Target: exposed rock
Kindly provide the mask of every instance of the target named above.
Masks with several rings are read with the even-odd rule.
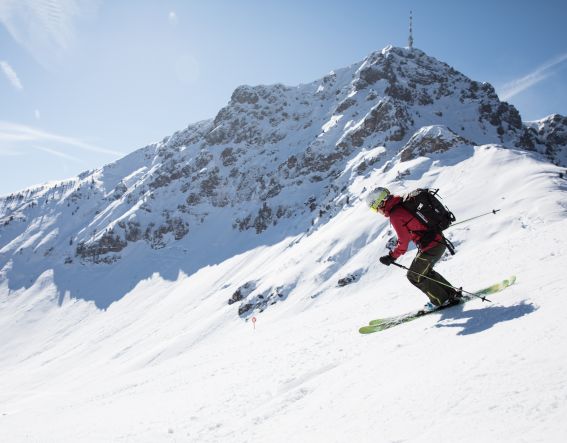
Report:
[[[415,133],[401,151],[401,160],[402,162],[414,159],[420,156],[427,156],[428,154],[444,152],[456,146],[466,144],[471,145],[472,143],[444,126],[428,126],[421,129]]]
[[[387,95],[395,99],[406,102],[410,104],[414,103],[414,96],[412,91],[408,88],[401,85],[392,85],[387,87],[385,91]]]
[[[237,159],[234,152],[233,148],[228,147],[230,148],[225,148],[221,153],[221,160],[222,162],[224,167],[230,166],[236,163]]]
[[[241,300],[247,297],[256,289],[256,282],[250,280],[241,286],[236,290],[228,301],[229,305]]]
[[[254,225],[255,229],[258,234],[262,232],[267,229],[267,227],[271,224],[272,220],[272,210],[265,202],[259,210],[258,214],[254,220]]]
[[[356,104],[356,100],[352,98],[347,98],[341,102],[337,107],[335,113],[340,114],[344,112],[349,108]]]
[[[157,175],[149,184],[150,189],[155,189],[168,186],[171,183],[181,178],[190,176],[190,175],[193,170],[189,165],[176,165],[170,169],[164,168],[163,172]]]
[[[121,180],[115,188],[114,191],[111,196],[112,201],[113,200],[117,200],[121,198],[127,191],[127,188],[125,184],[124,184]]]
[[[202,196],[206,196],[210,197],[216,195],[217,189],[221,181],[219,175],[220,169],[216,168],[209,172],[207,176],[201,183],[200,187]]]
[[[353,147],[361,147],[368,137],[376,133],[384,133],[386,139],[397,141],[401,140],[404,136],[407,129],[411,123],[407,110],[402,105],[398,105],[395,101],[388,99],[384,99],[372,108],[370,112],[366,115],[361,124],[348,134],[347,139],[342,141],[339,145],[341,147],[349,147],[348,139]]]
[[[231,99],[233,101],[242,104],[255,104],[258,102],[259,98],[258,94],[254,90],[252,87],[246,86],[239,86],[233,93]]]
[[[558,164],[567,165],[567,117],[558,114],[554,114],[535,122],[528,122],[527,127],[529,128],[530,142],[535,138],[536,143],[545,145],[545,154],[553,161]]]
[[[172,233],[175,240],[181,240],[189,231],[189,225],[179,217],[167,218],[164,223],[158,226],[154,223],[150,223],[147,227],[144,234],[144,238],[150,245],[154,249],[160,249],[166,246],[165,236],[170,233]]]
[[[504,135],[508,130],[521,130],[523,125],[522,124],[520,115],[515,107],[505,102],[495,102],[494,105],[489,102],[484,102],[479,106],[480,118],[482,120],[487,120],[492,125],[496,127],[497,131],[500,136]]]
[[[110,253],[117,253],[124,249],[127,245],[127,242],[111,231],[104,233],[99,239],[89,242],[90,243],[80,242],[77,246],[76,251],[76,255],[80,257],[85,261],[90,261],[94,263],[98,263],[109,262],[101,256]]]
[[[255,311],[260,313],[270,306],[275,304],[280,300],[285,299],[290,292],[290,288],[286,288],[282,286],[268,289],[254,296],[246,302],[240,305],[238,311],[238,315],[242,317],[248,317]]]

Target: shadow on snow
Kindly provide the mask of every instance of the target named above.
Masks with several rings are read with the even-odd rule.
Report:
[[[516,319],[535,312],[539,307],[527,301],[522,301],[521,303],[510,306],[497,306],[493,305],[465,311],[463,309],[464,305],[455,306],[453,309],[442,311],[442,315],[436,327],[441,328],[462,328],[457,335],[469,335],[479,333],[489,329],[499,323]]]
[[[33,286],[39,277],[46,271],[53,271],[53,283],[56,285],[60,304],[68,297],[94,302],[98,309],[105,310],[113,303],[121,299],[141,282],[156,276],[170,282],[178,280],[181,275],[191,276],[203,268],[219,265],[228,259],[235,257],[262,246],[269,247],[289,238],[308,232],[311,225],[308,220],[299,220],[292,229],[270,229],[260,235],[249,232],[235,232],[231,230],[224,230],[213,235],[194,234],[185,241],[181,241],[169,247],[153,250],[143,242],[130,243],[121,253],[122,259],[110,264],[97,264],[81,262],[78,258],[70,265],[33,257],[31,261],[28,257],[17,254],[4,258],[12,261],[11,269],[6,273],[9,289],[13,291]]]

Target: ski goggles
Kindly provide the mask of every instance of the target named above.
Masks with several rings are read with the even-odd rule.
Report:
[[[377,199],[370,205],[370,209],[376,212],[378,212],[378,210],[383,208],[385,205],[386,199]]]
[[[380,192],[378,194],[370,206],[370,209],[376,212],[380,209],[384,207],[387,200],[389,196],[390,195],[388,191],[384,189]]]

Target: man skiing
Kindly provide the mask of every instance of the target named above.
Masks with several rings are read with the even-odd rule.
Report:
[[[366,201],[371,209],[389,218],[397,234],[398,240],[395,249],[388,254],[380,258],[381,263],[388,266],[401,256],[406,253],[410,240],[415,243],[419,251],[412,263],[407,274],[409,281],[427,295],[431,303],[428,307],[432,309],[436,307],[447,306],[458,303],[458,299],[461,295],[459,291],[455,290],[447,280],[432,268],[443,255],[447,248],[441,233],[431,231],[419,220],[402,205],[403,200],[401,196],[391,195],[388,189],[379,186],[367,196]]]

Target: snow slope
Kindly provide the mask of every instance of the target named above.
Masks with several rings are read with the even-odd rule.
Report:
[[[492,304],[476,301],[370,336],[360,336],[356,329],[372,318],[411,310],[425,301],[397,268],[387,268],[377,263],[390,236],[388,223],[356,201],[306,235],[294,235],[274,245],[263,245],[171,282],[156,275],[142,281],[127,295],[103,311],[86,301],[67,298],[58,306],[57,289],[47,272],[31,288],[9,293],[4,287],[0,300],[0,330],[5,339],[0,346],[0,441],[235,441],[370,441],[452,442],[457,441],[561,442],[567,434],[566,309],[563,294],[566,283],[566,184],[558,168],[524,152],[488,145],[459,149],[410,160],[411,174],[399,181],[400,162],[387,172],[375,171],[352,182],[353,194],[380,183],[399,193],[420,186],[440,187],[444,200],[461,220],[498,207],[500,213],[452,228],[451,237],[459,251],[439,264],[440,271],[455,283],[474,290],[515,273],[518,284],[495,296]],[[294,288],[287,299],[258,315],[256,325],[235,315],[236,306],[226,304],[235,287],[255,278],[263,289],[286,282]],[[343,288],[335,287],[338,276],[360,269],[361,280]],[[411,259],[411,251],[399,261],[407,265]]]
[[[114,163],[63,182],[34,187],[0,199],[0,332],[5,339],[0,343],[0,442],[188,441],[193,442],[321,441],[450,442],[459,441],[562,442],[567,434],[566,316],[564,298],[567,240],[564,118],[558,115],[525,125],[514,107],[500,101],[489,84],[476,82],[421,51],[389,47],[304,86],[240,86],[214,119],[199,122]],[[399,195],[419,187],[436,187],[459,221],[499,208],[500,212],[452,227],[448,232],[459,253],[444,258],[437,268],[456,285],[472,291],[515,274],[518,282],[486,304],[479,300],[373,335],[361,336],[357,329],[372,319],[418,309],[427,299],[406,280],[403,270],[378,263],[395,236],[387,220],[365,208],[364,198],[374,186],[386,186]],[[355,274],[357,281],[340,289],[338,279]],[[416,250],[412,250],[398,261],[408,266]]]

